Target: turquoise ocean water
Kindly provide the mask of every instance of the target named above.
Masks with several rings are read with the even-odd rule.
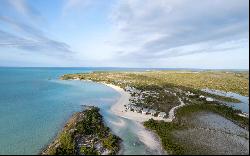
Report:
[[[124,70],[129,71],[134,70],[138,71],[147,69],[109,68],[12,68],[2,67],[0,70],[0,155],[7,154],[38,154],[47,144],[51,142],[56,135],[61,129],[65,123],[73,113],[82,110],[81,105],[91,105],[98,106],[101,110],[105,122],[115,134],[122,138],[122,154],[162,154],[162,150],[161,147],[153,148],[141,138],[137,133],[142,129],[137,123],[117,116],[113,114],[109,111],[111,106],[116,102],[120,95],[114,90],[102,84],[84,81],[67,81],[59,80],[59,77],[64,74],[71,73],[76,73],[89,72],[103,70]]]
[[[57,79],[62,75],[68,73],[90,72],[97,70],[119,70],[121,69],[103,68],[0,68],[0,154],[38,154],[42,148],[52,141],[55,136],[73,113],[81,110],[81,104],[94,105],[100,107],[105,121],[112,130],[123,139],[123,154],[157,154],[162,151],[155,149],[150,149],[144,144],[140,140],[136,134],[136,124],[128,120],[119,118],[108,111],[111,105],[119,98],[119,94],[112,89],[104,85],[92,82],[72,81],[65,81]],[[121,122],[125,123],[126,127],[121,127],[111,123]]]

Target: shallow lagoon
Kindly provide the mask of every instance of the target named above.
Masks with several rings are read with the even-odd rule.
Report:
[[[100,107],[105,121],[112,131],[123,139],[123,154],[162,154],[161,146],[150,148],[149,144],[152,142],[146,142],[138,133],[141,128],[138,124],[129,120],[118,117],[109,112],[109,108],[119,97],[118,93],[112,89],[104,85],[90,82],[74,81],[62,81],[57,78],[60,76],[67,73],[76,73],[89,72],[97,70],[111,70],[113,69],[85,68],[0,68],[0,138],[0,154],[38,154],[41,149],[42,148],[51,141],[71,115],[75,112],[81,110],[81,105],[94,105]],[[247,105],[249,108],[249,102],[247,97]]]
[[[177,142],[183,144],[188,147],[186,154],[197,155],[201,154],[216,155],[221,155],[225,154],[230,155],[242,155],[249,154],[249,131],[242,128],[235,124],[231,121],[222,117],[217,114],[209,112],[200,112],[192,115],[192,116],[185,118],[185,122],[189,124],[189,128],[182,130],[173,131],[173,135]]]
[[[223,102],[227,105],[236,109],[238,109],[245,113],[249,114],[249,97],[240,95],[236,93],[229,92],[225,92],[216,90],[208,89],[203,89],[201,90],[212,94],[223,96],[230,97],[237,99],[241,101],[240,103],[225,102]]]
[[[71,115],[75,112],[81,110],[81,105],[94,105],[100,107],[105,121],[114,133],[120,136],[123,140],[123,154],[159,154],[163,151],[159,147],[151,149],[138,137],[137,130],[141,128],[135,123],[129,120],[118,117],[109,112],[110,106],[119,98],[119,94],[112,89],[104,85],[90,82],[74,81],[63,81],[58,79],[59,76],[68,73],[88,72],[101,69],[73,68],[0,68],[0,126],[0,154],[38,154],[43,147],[51,141]]]

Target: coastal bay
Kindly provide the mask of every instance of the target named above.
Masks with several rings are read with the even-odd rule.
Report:
[[[245,116],[243,110],[238,110],[225,105],[220,101],[233,101],[240,104],[241,100],[230,97],[226,97],[219,95],[213,95],[209,93],[206,93],[196,88],[192,88],[170,84],[164,74],[162,75],[157,75],[159,71],[154,72],[97,72],[89,74],[78,74],[64,75],[61,79],[68,79],[89,80],[103,83],[119,92],[122,96],[115,105],[111,109],[113,113],[125,118],[139,122],[144,124],[144,126],[159,135],[163,148],[170,154],[200,154],[208,152],[209,154],[214,149],[213,145],[222,143],[217,138],[222,135],[219,129],[216,129],[215,125],[210,123],[208,127],[199,127],[199,124],[193,124],[190,122],[185,122],[188,118],[195,116],[196,120],[204,117],[201,115],[194,115],[203,111],[216,114],[210,114],[211,118],[215,115],[219,115],[218,120],[224,120],[225,126],[232,124],[233,125],[238,127],[227,131],[233,131],[227,137],[235,136],[236,129],[242,129],[243,127],[244,132],[243,136],[237,134],[236,140],[231,142],[227,142],[227,147],[215,150],[214,154],[230,153],[233,154],[244,154],[249,152],[248,144],[249,146],[249,123],[248,116]],[[215,131],[215,133],[211,136],[213,141],[210,146],[205,147],[204,143],[206,139],[200,140],[201,147],[188,145],[194,140],[189,137],[185,139],[185,142],[177,140],[181,135],[176,136],[177,132],[181,130],[187,131],[193,127],[194,129],[205,129],[207,128]],[[148,108],[158,110],[158,116],[143,113],[145,110],[149,111]],[[236,150],[230,146],[234,147],[234,144],[238,144],[237,140],[242,143],[241,139],[243,139],[245,143],[241,146],[237,146]],[[196,135],[205,136],[208,132],[202,130]],[[220,72],[209,72],[210,75],[220,75]],[[162,103],[165,99],[169,103],[161,104],[156,108],[158,103]],[[225,87],[232,84],[221,83],[217,85],[222,85]],[[149,98],[155,97],[154,102],[148,102]],[[168,116],[164,117],[159,115],[167,112]],[[246,84],[248,83],[244,76],[242,80]],[[175,74],[175,72],[166,72],[171,75]],[[166,105],[169,104],[172,99],[172,106]],[[244,90],[247,86],[240,87]],[[212,80],[216,84],[216,78]],[[179,76],[181,72],[176,72]],[[202,76],[203,72],[198,73]],[[154,78],[156,74],[158,79]],[[213,121],[207,120],[208,123]],[[205,75],[209,73],[204,72]],[[161,96],[165,97],[163,100]],[[225,148],[228,149],[223,151]],[[181,74],[186,74],[185,72]]]
[[[135,122],[118,116],[117,116],[110,112],[110,107],[119,99],[120,94],[111,88],[102,84],[92,82],[74,81],[65,81],[59,80],[60,76],[66,73],[89,72],[103,70],[103,68],[0,68],[0,80],[1,85],[0,92],[0,124],[2,125],[0,131],[0,154],[39,154],[46,146],[52,142],[73,114],[82,110],[82,105],[87,105],[99,107],[105,123],[112,131],[116,135],[122,138],[123,142],[121,148],[121,152],[125,154],[158,154],[162,152],[160,146],[153,148],[148,147],[138,133],[142,127]],[[109,68],[105,70],[118,70]]]
[[[182,155],[249,155],[249,20],[249,0],[105,0],[0,0],[0,155]]]
[[[2,96],[0,100],[1,125],[7,125],[2,127],[0,131],[1,139],[0,143],[2,148],[1,152],[12,154],[18,153],[25,154],[37,154],[48,144],[52,142],[55,137],[73,113],[81,111],[81,105],[90,105],[100,107],[100,112],[103,117],[105,125],[111,128],[112,133],[122,139],[120,154],[171,154],[172,150],[165,147],[172,144],[168,142],[159,135],[162,131],[156,131],[151,127],[145,125],[149,119],[153,118],[156,124],[165,132],[170,135],[174,141],[180,145],[185,145],[187,140],[181,140],[178,136],[185,138],[186,130],[182,127],[165,131],[164,125],[168,126],[174,123],[190,123],[184,118],[189,118],[189,115],[185,117],[184,113],[192,112],[190,118],[198,120],[200,118],[204,119],[204,115],[197,113],[205,108],[211,113],[215,107],[211,105],[210,110],[206,107],[200,107],[200,110],[192,108],[192,103],[196,106],[210,106],[210,103],[217,105],[217,101],[208,102],[205,98],[200,98],[199,95],[204,93],[191,89],[182,86],[178,87],[162,83],[157,79],[146,76],[146,72],[136,72],[126,71],[120,72],[107,70],[106,72],[96,72],[101,70],[99,68],[92,71],[88,69],[72,69],[64,68],[54,69],[34,68],[12,69],[2,69],[1,82],[2,88],[1,92]],[[226,111],[220,114],[218,110],[216,114],[233,122],[232,125],[236,123],[242,127],[249,127],[244,117],[239,117],[240,110],[232,110],[220,105],[218,108],[222,108]],[[129,103],[134,103],[140,107],[148,106],[150,110],[155,109],[156,115],[138,113],[123,107]],[[248,152],[246,146],[248,142],[248,129],[235,138],[241,139],[245,142],[242,151]],[[64,73],[72,73],[66,76],[73,80],[58,80]],[[161,112],[166,112],[166,117],[160,117],[157,115]],[[155,82],[159,83],[163,87],[154,86]],[[186,152],[193,148],[184,148]],[[87,81],[75,81],[75,79],[82,80],[89,80]],[[224,117],[225,112],[230,112]],[[24,144],[17,144],[22,142],[25,140]],[[239,153],[236,149],[233,153]],[[125,87],[129,84],[131,88]],[[192,92],[198,95],[191,95]],[[181,75],[187,73],[177,73]],[[22,92],[25,87],[26,92]],[[132,81],[136,81],[135,85]],[[197,126],[194,122],[193,126]],[[232,133],[234,137],[236,133]],[[140,74],[138,76],[133,74]],[[28,133],[30,135],[23,135]],[[197,151],[201,153],[204,151]]]

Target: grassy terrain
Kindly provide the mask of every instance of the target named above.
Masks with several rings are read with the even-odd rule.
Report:
[[[154,71],[152,72],[139,73],[143,76],[148,76],[152,78],[153,79],[161,79],[163,83],[167,82],[168,83],[179,86],[183,86],[192,88],[197,89],[201,89],[206,88],[224,91],[227,92],[233,92],[246,96],[248,96],[249,92],[249,76],[248,78],[249,73],[247,72],[230,72],[210,71],[194,73],[186,73],[165,71],[161,71],[157,72]]]
[[[224,105],[212,104],[207,104],[198,103],[194,104],[188,105],[187,106],[177,110],[176,115],[177,119],[183,117],[181,116],[186,116],[191,115],[194,113],[198,112],[203,111],[213,112],[219,114],[224,117],[234,122],[240,126],[241,127],[248,129],[249,127],[249,119],[245,117],[240,116],[237,114],[241,112],[240,111]]]
[[[81,74],[69,74],[62,76],[62,79],[71,79],[75,77],[85,80],[102,81],[102,82],[111,83],[123,87],[123,88],[128,85],[143,88],[152,85],[164,88],[174,87],[178,87],[187,88],[190,90],[197,91],[206,88],[224,91],[227,92],[232,92],[240,94],[248,97],[249,91],[249,78],[248,76],[249,72],[228,72],[210,71],[194,73],[187,72],[167,71],[151,71],[149,72],[97,72]],[[239,102],[237,99],[210,94],[212,97],[229,102]]]
[[[99,109],[95,107],[91,107],[93,108],[85,110],[82,112],[76,113],[69,121],[66,125],[63,130],[58,136],[52,144],[48,146],[49,147],[42,152],[43,155],[97,155],[102,154],[99,147],[104,150],[109,152],[105,154],[115,154],[119,152],[121,139],[110,132],[109,128],[105,126],[103,122],[102,117],[99,113]],[[98,147],[99,149],[97,149],[97,145]]]
[[[165,89],[166,88],[155,85],[141,86],[134,85],[133,87],[141,91],[141,93],[135,94],[132,93],[131,97],[136,97],[140,96],[144,98],[143,99],[129,100],[132,101],[138,106],[141,106],[147,108],[154,109],[157,111],[169,112],[171,108],[175,106],[180,105],[180,103],[177,96],[174,96],[170,93],[165,92]],[[147,92],[146,91],[151,93],[148,95],[143,94],[143,92]],[[168,89],[170,89],[169,87]],[[173,88],[172,89],[173,91]]]
[[[175,142],[171,133],[172,132],[175,130],[185,129],[186,128],[185,125],[177,124],[173,122],[167,123],[169,122],[157,121],[151,119],[146,122],[144,122],[144,126],[148,129],[152,130],[160,137],[163,148],[168,152],[168,154],[178,155],[185,154],[185,149],[183,145]]]
[[[206,88],[224,91],[227,92],[234,92],[246,96],[249,92],[249,81],[248,72],[227,72],[211,71],[201,72],[157,71],[152,71],[148,72],[97,72],[80,74],[69,74],[62,77],[65,80],[78,78],[82,80],[92,80],[96,82],[103,82],[119,86],[125,89],[127,85],[138,90],[141,93],[133,93],[131,97],[143,97],[143,99],[134,100],[133,102],[141,106],[151,108],[160,111],[168,112],[173,107],[179,105],[178,98],[182,99],[186,105],[176,111],[176,119],[170,123],[159,121],[150,120],[144,123],[145,127],[154,131],[160,136],[164,149],[171,154],[186,154],[186,152],[190,150],[188,145],[178,143],[173,137],[172,132],[179,130],[183,130],[188,129],[190,125],[184,122],[183,118],[187,117],[193,114],[204,111],[216,113],[232,121],[238,125],[247,129],[249,128],[249,122],[248,118],[242,117],[237,114],[241,112],[232,108],[221,104],[222,103],[216,101],[208,102],[204,99],[198,97],[202,95],[222,101],[231,102],[241,102],[237,99],[216,95],[204,92],[200,90]],[[189,91],[195,94],[194,96],[188,96],[185,94]],[[150,92],[149,96],[144,95],[143,92]]]

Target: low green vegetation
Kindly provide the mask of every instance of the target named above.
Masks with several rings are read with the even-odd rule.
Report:
[[[242,112],[241,111],[233,109],[234,108],[223,105],[215,104],[209,104],[198,103],[194,104],[191,104],[177,110],[176,115],[177,119],[182,117],[183,116],[193,115],[191,114],[194,113],[204,111],[213,112],[219,114],[224,117],[232,121],[242,127],[248,129],[249,127],[249,119],[245,117],[240,116],[237,114]]]
[[[151,119],[146,122],[144,122],[144,126],[149,129],[152,130],[160,137],[163,148],[168,152],[168,154],[178,155],[185,154],[185,147],[182,145],[175,142],[172,135],[171,136],[171,132],[175,130],[183,129],[186,127],[183,125],[172,122],[169,123],[169,122],[158,121]]]
[[[195,89],[202,89],[206,88],[224,91],[225,92],[232,92],[240,94],[248,97],[249,91],[249,72],[235,72],[213,71],[192,72],[186,71],[150,71],[148,72],[97,72],[81,74],[82,73],[76,74],[68,74],[63,76],[62,79],[71,79],[74,77],[78,77],[81,79],[85,79],[97,81],[101,81],[110,82],[118,84],[119,82],[122,86],[123,83],[130,84],[139,84],[144,85],[149,84],[153,84],[161,86],[167,84],[171,84],[174,86],[180,86],[187,87]]]
[[[80,150],[80,152],[85,154],[86,155],[99,155],[99,153],[94,149],[96,148],[90,147],[82,146]]]
[[[168,83],[172,84],[176,86],[183,86],[195,89],[202,89],[206,88],[224,91],[225,92],[232,92],[240,94],[246,96],[248,96],[249,92],[249,72],[235,72],[213,71],[191,72],[184,72],[186,71],[181,72],[175,71],[154,71],[150,72],[144,72],[140,73],[141,75],[150,77],[153,79],[161,79],[162,82]]]
[[[134,98],[129,100],[137,106],[140,106],[146,108],[154,109],[157,111],[168,112],[173,107],[174,107],[181,104],[180,103],[177,96],[173,96],[173,94],[169,92],[166,92],[165,88],[157,85],[152,85],[148,85],[134,86],[132,87],[141,92],[137,93],[133,93],[130,95]],[[168,88],[170,90],[174,90],[172,89]]]
[[[178,155],[187,154],[187,152],[190,152],[190,148],[188,144],[182,144],[177,141],[173,135],[173,132],[181,130],[186,130],[192,126],[188,123],[183,120],[183,119],[188,117],[194,114],[195,113],[205,111],[209,112],[213,112],[221,115],[247,129],[249,128],[249,119],[238,115],[237,114],[239,111],[233,109],[233,108],[222,105],[212,104],[203,104],[199,103],[201,104],[194,104],[188,105],[177,110],[176,114],[176,118],[173,122],[167,123],[169,122],[157,121],[151,119],[148,121],[144,122],[144,126],[149,129],[154,131],[160,138],[164,149],[170,154],[174,154]]]
[[[97,135],[97,138],[101,140],[102,145],[104,148],[109,150],[111,152],[108,154],[117,154],[115,153],[119,152],[119,146],[120,138],[114,135],[110,132],[110,129],[103,124],[102,116],[99,113],[99,109],[97,108],[92,108],[92,109],[85,111],[85,118],[76,124],[77,133],[83,134],[86,135],[93,135],[93,134]]]
[[[92,107],[87,109],[82,112],[76,113],[66,125],[63,131],[59,135],[55,141],[50,145],[48,147],[42,154],[49,155],[97,155],[105,153],[106,154],[115,154],[119,152],[121,139],[118,137],[112,134],[109,128],[105,126],[103,122],[102,117],[99,112],[99,109],[95,107]]]
[[[205,98],[201,99],[200,95],[207,97],[211,97],[216,100],[228,102],[240,102],[239,100],[234,98],[221,96],[205,92],[198,89],[199,88],[203,88],[216,89],[220,88],[224,91],[236,91],[243,94],[248,93],[248,86],[249,82],[248,72],[226,72],[214,71],[198,72],[176,71],[152,71],[148,72],[97,72],[89,73],[69,74],[62,76],[62,79],[73,79],[90,80],[98,82],[103,82],[113,84],[121,87],[125,89],[128,86],[133,88],[138,91],[131,93],[132,99],[129,99],[131,103],[148,108],[155,109],[156,111],[160,111],[169,112],[171,108],[180,104],[178,98],[180,98],[187,104],[196,104],[196,108],[202,110],[206,109],[217,113],[223,116],[231,119],[235,121],[239,122],[240,125],[246,125],[244,117],[238,116],[239,110],[236,114],[234,109],[223,105],[217,101],[213,101],[207,102]],[[191,96],[187,95],[188,92],[195,93]],[[206,105],[202,105],[204,102]]]
[[[61,78],[65,80],[70,79],[78,78],[82,80],[92,80],[98,82],[104,82],[109,83],[123,87],[123,88],[128,85],[131,86],[143,88],[143,87],[151,85],[162,87],[162,86],[173,87],[180,87],[187,88],[190,90],[198,91],[201,89],[209,88],[210,89],[220,90],[226,92],[232,92],[240,94],[248,97],[249,91],[249,72],[233,72],[211,71],[196,72],[178,71],[150,71],[148,72],[97,72],[89,73],[69,74],[63,75]],[[237,99],[210,94],[212,97],[229,102],[239,102]]]
[[[183,119],[199,112],[212,112],[220,115],[232,121],[245,129],[249,129],[249,122],[248,118],[237,115],[242,111],[233,109],[233,108],[223,105],[220,101],[238,103],[236,102],[241,102],[237,99],[212,94],[201,91],[201,90],[206,88],[224,91],[227,92],[234,92],[246,96],[249,92],[249,87],[248,89],[249,81],[248,72],[233,72],[211,71],[196,72],[182,71],[151,71],[147,72],[101,72],[70,74],[60,77],[65,80],[71,79],[90,80],[97,82],[102,82],[119,86],[125,90],[129,85],[134,91],[130,93],[132,97],[130,100],[131,103],[158,111],[162,111],[168,113],[171,108],[180,104],[179,97],[187,106],[182,107],[176,111],[176,117],[174,121],[170,123],[159,121],[150,120],[144,123],[145,127],[152,130],[159,135],[164,149],[170,154],[187,154],[190,149],[189,145],[178,142],[172,135],[174,131],[187,129],[191,126]],[[210,97],[215,100],[209,101],[205,98]],[[201,95],[205,97],[201,98]]]
[[[186,75],[200,75],[200,77],[209,77],[206,75],[210,75],[210,77],[214,77],[214,82],[221,81],[216,79],[222,79],[217,75],[223,75],[227,73],[214,72],[188,73],[184,73],[168,71],[153,71],[151,72],[97,72],[89,73],[69,74],[63,75],[60,79],[66,80],[70,79],[91,80],[97,82],[103,82],[116,85],[125,88],[128,86],[132,87],[140,91],[140,93],[132,93],[131,95],[135,99],[130,99],[131,103],[135,104],[135,105],[144,107],[157,110],[155,111],[169,112],[171,108],[172,108],[180,104],[177,94],[180,95],[179,90],[186,91],[190,91],[198,95],[194,98],[199,98],[199,95],[203,94],[205,96],[211,97],[215,99],[227,102],[241,102],[237,99],[211,94],[203,92],[196,88],[191,88],[190,85],[185,85],[186,83],[180,83],[180,80],[173,81],[173,76],[179,79],[182,78],[184,82],[186,82],[189,77]],[[233,84],[218,83],[223,86],[228,85],[223,88],[231,88],[227,86]],[[197,79],[195,83],[201,83],[201,78]],[[149,96],[142,92],[151,92]],[[241,78],[245,80],[247,78],[243,77]],[[193,77],[191,82],[195,81]],[[181,97],[186,96],[182,94]],[[154,91],[155,95],[152,94]],[[235,76],[237,79],[239,77]]]
[[[60,139],[59,139],[61,144],[54,152],[53,154],[53,152],[50,154],[63,155],[74,155],[75,153],[75,142],[74,142],[72,134],[70,134],[65,132],[60,135]]]

